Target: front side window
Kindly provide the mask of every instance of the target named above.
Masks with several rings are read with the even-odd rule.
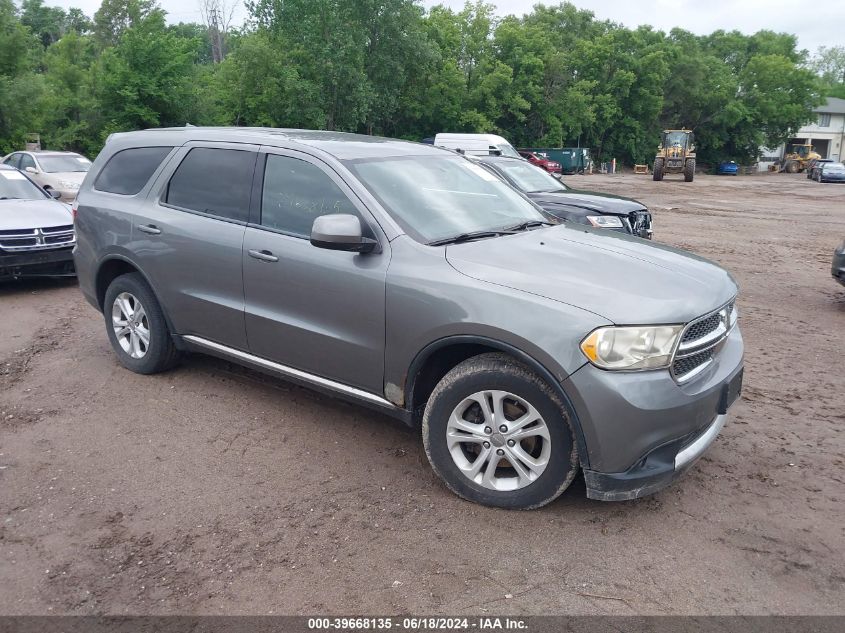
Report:
[[[502,161],[495,164],[517,188],[527,193],[546,193],[567,191],[567,189],[560,181],[551,176],[544,170],[529,163],[521,161]]]
[[[445,239],[469,232],[501,229],[523,222],[548,220],[540,210],[507,184],[471,160],[456,156],[414,156],[379,159],[361,159],[346,161],[349,168],[395,219],[418,241],[429,242]]]
[[[191,210],[241,222],[248,222],[251,187],[257,154],[250,151],[212,148],[193,148],[185,157],[171,178],[165,198],[165,203],[184,209]]]
[[[34,169],[37,168],[34,159],[28,154],[22,154],[20,161],[19,169],[24,170],[30,167]]]
[[[315,165],[299,159],[272,154],[267,156],[262,197],[261,225],[295,236],[306,238],[310,236],[314,220],[320,216],[330,214],[350,214],[360,216],[356,208],[344,193],[330,177]],[[362,228],[367,227],[362,220]]]
[[[159,146],[155,147],[142,147],[123,150],[114,154],[100,172],[95,181],[94,188],[100,191],[124,195],[134,195],[140,192],[164,159],[172,150],[172,146]]]

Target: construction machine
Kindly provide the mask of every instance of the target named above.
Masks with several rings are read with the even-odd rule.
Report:
[[[663,179],[664,174],[671,173],[683,173],[685,182],[692,182],[694,178],[696,159],[694,141],[692,131],[681,128],[681,130],[663,130],[662,139],[655,158],[653,168],[653,180],[658,181]]]
[[[788,173],[799,173],[805,171],[810,160],[823,158],[820,154],[816,152],[811,144],[793,144],[791,152],[785,155],[780,165],[779,171],[785,171]]]

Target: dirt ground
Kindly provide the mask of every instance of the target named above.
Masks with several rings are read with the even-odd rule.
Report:
[[[352,614],[845,614],[845,290],[829,276],[832,251],[845,235],[845,186],[823,185],[785,174],[742,177],[699,177],[689,185],[671,177],[659,184],[644,176],[572,176],[568,184],[637,197],[653,209],[657,240],[707,256],[730,269],[740,283],[740,321],[747,345],[745,390],[720,438],[683,480],[657,495],[630,503],[589,502],[579,480],[555,503],[534,512],[509,512],[472,505],[450,494],[430,471],[418,435],[385,417],[213,359],[194,355],[171,373],[145,378],[120,368],[110,350],[101,316],[86,304],[73,282],[46,281],[0,284],[0,593],[1,614]]]

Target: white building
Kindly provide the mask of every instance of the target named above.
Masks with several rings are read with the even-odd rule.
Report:
[[[845,99],[829,97],[824,104],[814,109],[817,116],[815,121],[800,128],[794,137],[788,140],[785,147],[781,148],[781,156],[790,150],[793,144],[812,144],[817,152],[824,158],[830,158],[836,161],[844,160],[843,149],[845,149]]]

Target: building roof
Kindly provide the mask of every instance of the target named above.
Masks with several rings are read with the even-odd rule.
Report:
[[[845,114],[845,99],[831,97],[827,97],[825,103],[813,109],[813,111],[819,113]]]

